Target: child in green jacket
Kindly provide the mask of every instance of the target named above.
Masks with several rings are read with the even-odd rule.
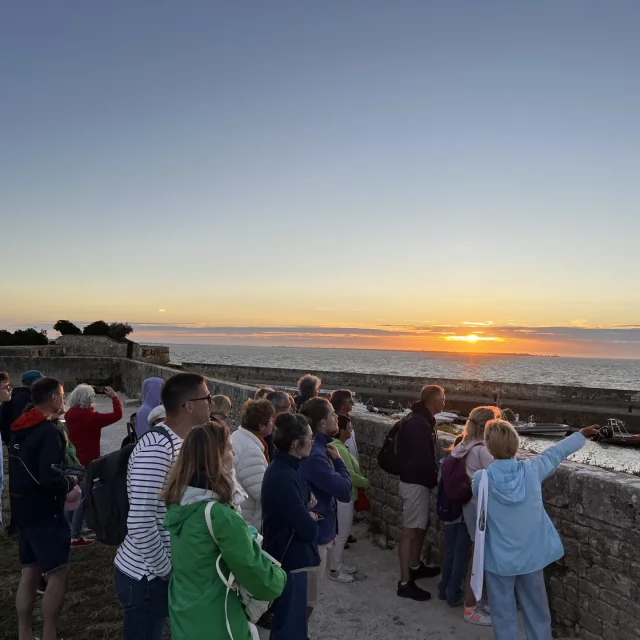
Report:
[[[173,640],[192,640],[196,638],[229,638],[229,628],[234,640],[250,640],[258,636],[255,627],[249,623],[238,594],[233,590],[229,591],[218,573],[216,562],[220,556],[220,569],[227,580],[232,573],[236,581],[257,600],[273,601],[283,592],[286,580],[285,572],[273,564],[263,552],[240,514],[238,505],[246,495],[236,483],[233,473],[233,452],[228,428],[219,424],[207,423],[192,430],[184,441],[178,458],[168,477],[164,498],[168,508],[164,524],[170,533],[173,571],[169,587],[169,610]],[[209,529],[206,512],[208,503],[213,503],[210,512],[212,534]]]
[[[349,472],[352,482],[352,494],[350,503],[337,502],[337,510],[338,530],[334,546],[331,550],[330,573],[330,579],[343,583],[349,583],[354,581],[353,574],[357,573],[357,568],[343,563],[343,556],[344,549],[352,529],[354,513],[354,503],[358,496],[358,490],[367,488],[369,483],[366,477],[361,474],[359,463],[349,450],[346,444],[352,434],[351,419],[347,416],[339,416],[338,426],[340,430],[338,436],[331,442],[337,449]]]

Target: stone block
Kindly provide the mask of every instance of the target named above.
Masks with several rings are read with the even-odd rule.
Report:
[[[598,598],[599,591],[598,586],[584,579],[578,579],[578,590],[581,594],[585,594],[591,598]]]
[[[591,582],[608,590],[617,592],[624,596],[632,598],[635,594],[635,585],[627,576],[619,574],[599,566],[594,566],[587,570],[587,579]]]
[[[578,621],[578,608],[574,605],[570,604],[561,598],[555,597],[551,599],[550,604],[553,614],[561,619],[569,620],[574,623]]]
[[[578,622],[581,628],[581,636],[584,640],[587,636],[584,635],[584,631],[590,632],[592,634],[596,634],[599,640],[602,636],[602,621],[598,618],[582,608],[578,609]]]
[[[581,627],[580,632],[580,636],[581,640],[602,640],[602,635],[600,634],[593,633],[585,628]]]
[[[589,612],[604,622],[617,625],[618,621],[618,609],[600,600],[595,600],[592,604]]]
[[[635,638],[640,638],[640,619],[633,615],[631,615],[625,611],[619,611],[619,625],[620,629],[630,634]]]

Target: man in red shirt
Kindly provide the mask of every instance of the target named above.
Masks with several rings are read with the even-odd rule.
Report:
[[[100,441],[102,429],[119,421],[123,415],[121,402],[111,387],[105,387],[105,393],[113,402],[113,411],[108,413],[100,413],[95,410],[95,390],[90,385],[82,384],[77,386],[71,394],[68,401],[69,407],[65,414],[65,421],[67,426],[69,439],[76,449],[76,454],[81,465],[86,468],[94,460],[100,457]],[[84,516],[84,500],[73,514],[71,538],[71,547],[90,546],[95,541],[86,539],[81,536]]]

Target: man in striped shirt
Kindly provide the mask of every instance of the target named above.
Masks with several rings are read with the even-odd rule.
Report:
[[[127,521],[128,532],[115,557],[115,575],[116,591],[124,610],[124,640],[161,640],[168,612],[168,582],[172,572],[169,534],[163,527],[166,508],[159,495],[164,486],[168,473],[180,450],[183,440],[191,429],[209,420],[211,395],[202,376],[191,373],[179,373],[168,379],[163,385],[161,399],[166,412],[166,420],[155,427],[165,433],[150,431],[143,435],[130,456],[127,474],[127,486],[130,510]]]

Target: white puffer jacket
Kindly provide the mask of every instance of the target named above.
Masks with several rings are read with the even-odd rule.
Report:
[[[242,516],[248,525],[253,525],[260,531],[262,527],[261,491],[263,479],[268,464],[265,457],[263,443],[255,434],[246,429],[239,427],[231,436],[232,443],[235,454],[233,462],[237,480],[250,497],[240,504]]]

